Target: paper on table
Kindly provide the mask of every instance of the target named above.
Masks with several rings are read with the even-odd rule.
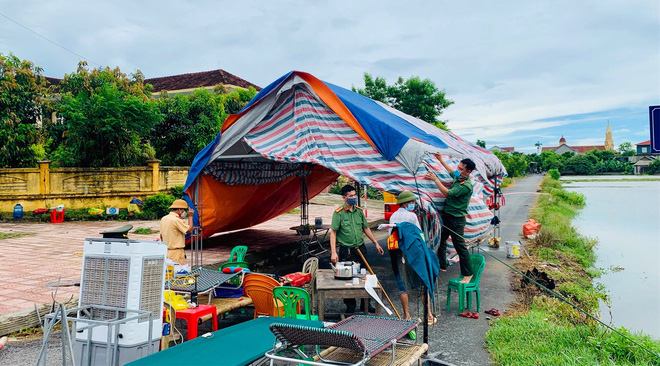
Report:
[[[374,287],[378,287],[378,283],[377,276],[375,275],[367,275],[366,278],[365,285],[365,289],[369,295],[377,301],[379,305],[387,311],[388,315],[392,315],[393,314],[391,310],[383,304],[379,296],[377,296],[376,291],[375,293]]]

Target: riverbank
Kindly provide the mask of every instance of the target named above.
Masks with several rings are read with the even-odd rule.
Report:
[[[533,283],[523,287],[521,283],[512,283],[517,297],[516,311],[494,322],[486,337],[487,346],[497,364],[507,365],[608,364],[657,365],[660,361],[660,343],[643,334],[637,333],[632,334],[623,328],[612,330],[597,321],[599,317],[599,300],[607,299],[604,290],[593,286],[592,279],[600,275],[600,271],[592,267],[595,260],[593,249],[596,241],[579,234],[571,222],[585,203],[581,194],[563,189],[560,182],[547,176],[542,183],[542,191],[552,195],[552,200],[542,194],[538,199],[531,216],[544,225],[542,231],[527,248],[516,267],[521,273],[534,268],[547,274],[555,283],[554,294],[539,289]]]

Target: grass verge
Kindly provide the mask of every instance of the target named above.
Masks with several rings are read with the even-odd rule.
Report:
[[[505,317],[495,320],[486,336],[486,343],[494,364],[505,365],[660,365],[660,342],[640,333],[632,333],[623,328],[616,329],[626,336],[634,340],[638,345],[610,330],[557,297],[539,289],[535,285],[523,287],[513,283],[518,301],[512,311],[507,313]],[[592,279],[601,273],[592,267],[595,261],[593,250],[596,240],[580,235],[571,224],[571,220],[585,204],[584,198],[581,194],[564,190],[560,182],[548,176],[542,181],[542,191],[552,194],[552,201],[541,195],[530,215],[544,227],[534,241],[526,246],[530,256],[522,258],[515,266],[523,273],[534,268],[547,273],[556,283],[555,292],[595,318],[599,318],[599,300],[608,301],[603,289],[593,287]]]
[[[31,235],[36,235],[33,233],[6,233],[0,232],[0,240],[5,239],[7,239],[19,237]]]

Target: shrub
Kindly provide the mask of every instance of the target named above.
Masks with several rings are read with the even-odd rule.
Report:
[[[180,186],[175,186],[170,189],[170,194],[177,199],[182,199],[183,197],[183,190],[184,186],[182,185],[178,185]]]
[[[560,176],[561,176],[558,169],[550,169],[549,171],[548,169],[548,173],[553,179],[558,180],[559,180]]]
[[[154,219],[158,219],[168,214],[169,210],[169,206],[172,204],[175,199],[176,198],[172,195],[164,193],[160,193],[158,194],[146,197],[144,207],[144,218]]]

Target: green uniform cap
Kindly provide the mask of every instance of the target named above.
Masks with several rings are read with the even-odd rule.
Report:
[[[410,191],[407,190],[400,193],[397,199],[397,204],[401,204],[412,201],[415,201],[416,199],[415,195]]]

